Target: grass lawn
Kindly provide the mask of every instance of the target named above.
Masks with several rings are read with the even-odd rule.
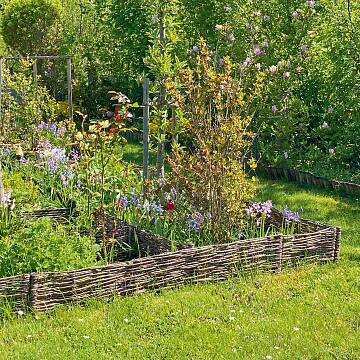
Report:
[[[96,301],[89,302],[86,306],[60,307],[54,312],[46,314],[33,314],[2,318],[0,329],[0,359],[151,359],[355,359],[360,359],[360,201],[321,190],[297,186],[292,184],[262,181],[259,199],[272,199],[278,208],[286,204],[291,208],[304,207],[306,217],[341,226],[343,230],[341,256],[339,263],[322,266],[304,266],[277,274],[253,274],[219,283],[183,286],[175,290],[115,299],[107,303]]]

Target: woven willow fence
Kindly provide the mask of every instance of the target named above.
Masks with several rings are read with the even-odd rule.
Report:
[[[185,246],[175,251],[170,241],[126,225],[116,234],[118,242],[126,243],[135,235],[141,250],[138,256],[148,255],[129,261],[117,262],[109,265],[64,272],[44,273],[36,273],[20,276],[0,279],[0,299],[7,299],[18,308],[40,311],[50,310],[58,305],[73,302],[82,302],[89,298],[108,299],[115,295],[123,295],[174,287],[184,283],[224,280],[241,272],[247,272],[255,270],[278,272],[283,268],[294,265],[302,261],[317,263],[334,261],[339,257],[340,229],[322,224],[304,220],[301,225],[303,233],[290,236],[279,235],[200,247]],[[282,215],[274,209],[270,223],[277,225],[281,224]]]
[[[360,195],[360,185],[353,183],[334,180],[330,180],[323,177],[317,176],[309,172],[301,171],[293,169],[282,168],[274,167],[259,167],[259,170],[263,172],[271,179],[277,180],[281,179],[285,179],[296,182],[302,184],[306,184],[319,187],[326,188],[330,188],[351,194],[355,194]]]

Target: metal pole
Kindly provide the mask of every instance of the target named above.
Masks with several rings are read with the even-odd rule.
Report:
[[[72,62],[71,57],[68,57],[67,60],[67,76],[68,96],[68,105],[69,119],[72,120],[73,120],[73,103],[72,84]]]
[[[149,100],[149,79],[145,77],[143,84],[143,170],[144,192],[144,196],[145,194],[146,183],[149,177],[149,115],[150,111]]]
[[[35,59],[33,63],[33,75],[35,87],[37,88],[38,84],[38,73],[37,60]]]
[[[165,56],[166,38],[165,19],[164,2],[161,2],[159,12],[159,29],[160,51],[162,56]],[[157,175],[162,185],[164,178],[164,168],[165,148],[165,144],[163,140],[159,139],[158,145],[157,156]],[[163,74],[160,74],[160,86],[159,103],[159,107],[160,111],[164,111],[166,96],[166,90],[164,82],[165,80]]]

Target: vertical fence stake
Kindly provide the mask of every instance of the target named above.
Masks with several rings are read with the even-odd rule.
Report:
[[[68,57],[67,60],[67,76],[68,96],[68,105],[69,119],[72,120],[73,120],[73,110],[72,83],[72,62],[71,57]]]
[[[145,77],[143,85],[143,174],[144,192],[144,196],[146,196],[146,189],[147,181],[149,177],[149,111],[150,113],[149,106],[149,79]]]

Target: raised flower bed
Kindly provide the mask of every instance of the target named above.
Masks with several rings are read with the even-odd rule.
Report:
[[[126,224],[114,236],[119,244],[137,241],[140,257],[129,261],[119,261],[109,265],[64,272],[39,273],[0,279],[0,299],[8,299],[19,308],[23,308],[38,311],[51,310],[57,305],[73,302],[82,302],[92,297],[106,299],[116,295],[123,295],[178,286],[186,282],[200,283],[198,282],[224,280],[241,272],[249,272],[254,270],[278,272],[285,267],[293,266],[300,262],[322,263],[336,260],[339,255],[340,229],[312,221],[302,220],[301,225],[302,232],[294,235],[285,235],[279,234],[262,238],[242,240],[228,243],[197,247],[176,244]],[[280,212],[273,210],[269,220],[272,224],[280,226],[284,218]]]

